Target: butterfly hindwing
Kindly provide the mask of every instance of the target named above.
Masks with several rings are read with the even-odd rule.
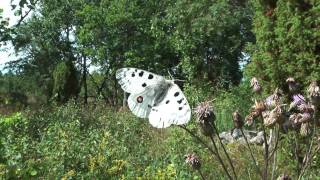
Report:
[[[154,105],[155,97],[155,92],[153,88],[147,88],[146,90],[141,93],[135,94],[130,94],[130,96],[128,98],[128,105],[131,111],[137,116],[141,118],[146,118],[149,116],[153,103]]]
[[[148,86],[151,86],[166,80],[163,77],[147,71],[139,69],[133,68],[122,68],[116,71],[116,77],[123,90],[129,93],[137,94],[142,92],[145,91]]]
[[[167,94],[166,95],[162,101],[157,105],[151,108],[151,111],[149,115],[149,121],[152,126],[159,128],[164,128],[168,127],[173,124],[180,125],[185,124],[190,120],[191,116],[191,110],[186,98],[183,94],[180,88],[175,84],[173,84],[168,90]]]

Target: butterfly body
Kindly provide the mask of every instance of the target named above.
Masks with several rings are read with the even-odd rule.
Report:
[[[123,90],[131,94],[128,98],[128,105],[131,111],[137,116],[141,118],[148,118],[152,126],[159,128],[163,128],[168,127],[172,124],[176,124],[178,125],[187,123],[191,117],[191,112],[190,107],[185,97],[179,87],[175,84],[173,80],[167,80],[162,76],[157,75],[150,72],[138,69],[132,68],[121,68],[116,73],[116,77]]]

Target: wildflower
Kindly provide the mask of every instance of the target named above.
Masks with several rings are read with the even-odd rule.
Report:
[[[266,107],[263,101],[259,101],[255,100],[255,105],[253,107],[254,111],[258,112],[260,114],[267,109],[266,108]]]
[[[319,86],[318,86],[316,81],[313,81],[310,85],[307,91],[308,91],[309,96],[311,103],[315,106],[319,106],[320,104],[320,90]]]
[[[282,110],[280,106],[276,106],[272,111],[267,111],[262,113],[264,121],[264,125],[268,127],[270,127],[274,125],[276,123],[282,123],[284,120],[284,115],[282,114]]]
[[[293,100],[290,105],[289,110],[290,111],[297,108],[298,107],[304,104],[306,104],[306,100],[305,100],[304,96],[303,96],[300,94],[294,94],[292,97]]]
[[[212,136],[214,132],[213,125],[215,124],[213,124],[215,120],[215,115],[213,111],[213,107],[209,104],[211,103],[207,101],[205,102],[199,103],[195,110],[194,110],[197,117],[198,124],[199,124],[202,130],[204,135],[208,136]]]
[[[243,119],[241,115],[237,110],[236,112],[232,113],[233,122],[236,129],[237,127],[238,129],[243,127],[244,124]]]
[[[281,104],[281,100],[282,92],[280,89],[276,88],[273,94],[269,96],[265,99],[264,103],[267,109],[271,109],[275,107],[276,105],[280,105]]]
[[[253,92],[257,93],[258,95],[262,90],[262,88],[257,79],[258,78],[253,77],[250,82],[252,89],[253,87]]]
[[[249,127],[250,126],[253,124],[253,119],[258,117],[259,115],[260,117],[260,112],[257,111],[253,109],[245,118],[246,123]]]
[[[301,119],[301,114],[299,113],[294,113],[290,115],[289,120],[290,123],[293,128],[296,129],[300,123],[299,124],[299,119]]]
[[[191,154],[187,154],[185,157],[185,162],[189,165],[195,170],[199,170],[201,168],[201,164],[199,158],[193,153]]]

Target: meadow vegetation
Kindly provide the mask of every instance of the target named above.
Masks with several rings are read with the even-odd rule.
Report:
[[[320,0],[265,0],[230,0],[208,1],[169,0],[157,1],[123,0],[20,0],[11,2],[11,10],[20,19],[12,27],[0,7],[0,52],[12,47],[18,57],[0,69],[0,179],[277,179],[293,178],[320,179],[320,165],[319,107],[320,47],[319,18]],[[210,116],[209,133],[204,134],[202,114],[193,113],[191,121],[185,125],[159,129],[153,128],[146,120],[135,117],[126,106],[126,94],[122,91],[115,77],[116,70],[125,67],[134,67],[183,80],[177,83],[183,91],[192,109],[205,109]],[[230,132],[234,127],[255,131],[265,131],[265,140],[270,137],[274,139],[268,146],[242,143],[220,144],[217,134],[223,131]],[[312,92],[309,87],[310,82],[314,84]]]

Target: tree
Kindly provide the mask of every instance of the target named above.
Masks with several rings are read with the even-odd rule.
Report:
[[[303,85],[307,85],[312,80],[320,79],[320,45],[319,22],[320,13],[319,15],[320,1],[300,1],[296,0],[290,1],[267,1],[263,2],[254,0],[252,2],[255,11],[253,27],[256,37],[256,42],[249,44],[248,48],[251,55],[251,61],[246,68],[246,73],[249,77],[254,76],[259,77],[263,82],[272,84],[268,92],[276,87],[285,88],[285,78],[292,77],[302,82]]]

